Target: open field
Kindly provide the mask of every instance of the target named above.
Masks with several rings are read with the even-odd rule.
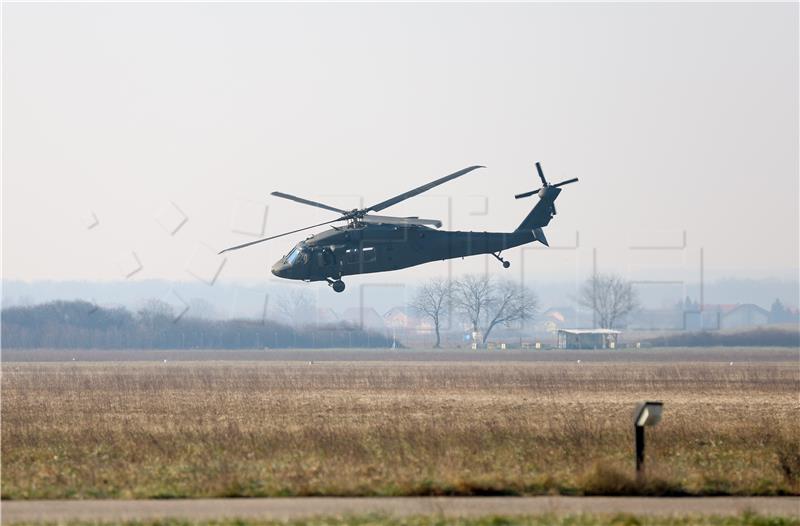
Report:
[[[359,362],[368,361],[395,362],[573,362],[579,359],[585,362],[609,363],[652,362],[662,363],[683,362],[732,362],[738,363],[787,362],[800,363],[800,349],[784,347],[671,347],[667,348],[655,348],[603,350],[513,350],[421,349],[261,349],[239,350],[133,350],[75,349],[3,349],[2,358],[3,363],[18,362],[84,362],[171,361],[318,361]]]
[[[749,363],[744,359],[736,363],[641,362],[637,364],[557,362],[281,362],[275,361],[203,362],[4,363],[2,387],[2,495],[4,499],[195,497],[319,495],[406,495],[583,494],[800,495],[800,369],[796,362]],[[659,399],[666,403],[663,423],[648,432],[648,483],[640,488],[633,481],[631,410],[636,400]]]

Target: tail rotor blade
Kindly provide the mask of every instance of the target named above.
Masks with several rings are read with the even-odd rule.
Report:
[[[518,194],[515,195],[515,199],[519,199],[527,197],[538,193],[541,189],[537,189],[535,190]]]
[[[566,180],[550,186],[554,187],[560,187],[571,183],[578,182],[579,178],[571,178],[573,179]]]
[[[531,196],[540,192],[541,190],[549,188],[557,188],[571,183],[578,182],[579,178],[574,178],[557,183],[552,185],[548,184],[543,173],[540,161],[535,163],[537,170],[538,174],[543,184],[543,187],[539,189],[515,195],[515,199],[518,199]]]
[[[541,179],[543,186],[548,186],[548,184],[545,178],[541,165],[541,163],[537,161],[535,164],[540,180]]]

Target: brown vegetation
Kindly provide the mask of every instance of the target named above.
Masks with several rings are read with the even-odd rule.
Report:
[[[514,494],[775,494],[800,494],[800,460],[798,456],[800,371],[796,364],[734,364],[420,363],[379,363],[171,362],[167,363],[4,364],[2,384],[2,497],[14,498],[306,495]],[[648,432],[648,483],[639,487],[633,481],[631,411],[636,400],[663,399],[666,411],[661,425]]]

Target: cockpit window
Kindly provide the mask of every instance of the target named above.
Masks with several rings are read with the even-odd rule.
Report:
[[[296,260],[300,254],[301,250],[298,246],[295,246],[286,257],[286,262],[290,265],[292,265]]]

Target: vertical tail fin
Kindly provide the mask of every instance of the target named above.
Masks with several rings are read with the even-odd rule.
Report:
[[[550,221],[555,214],[554,202],[562,189],[551,187],[547,187],[539,191],[540,200],[517,228],[516,231],[527,230],[532,230],[536,228],[540,228],[548,225]]]

